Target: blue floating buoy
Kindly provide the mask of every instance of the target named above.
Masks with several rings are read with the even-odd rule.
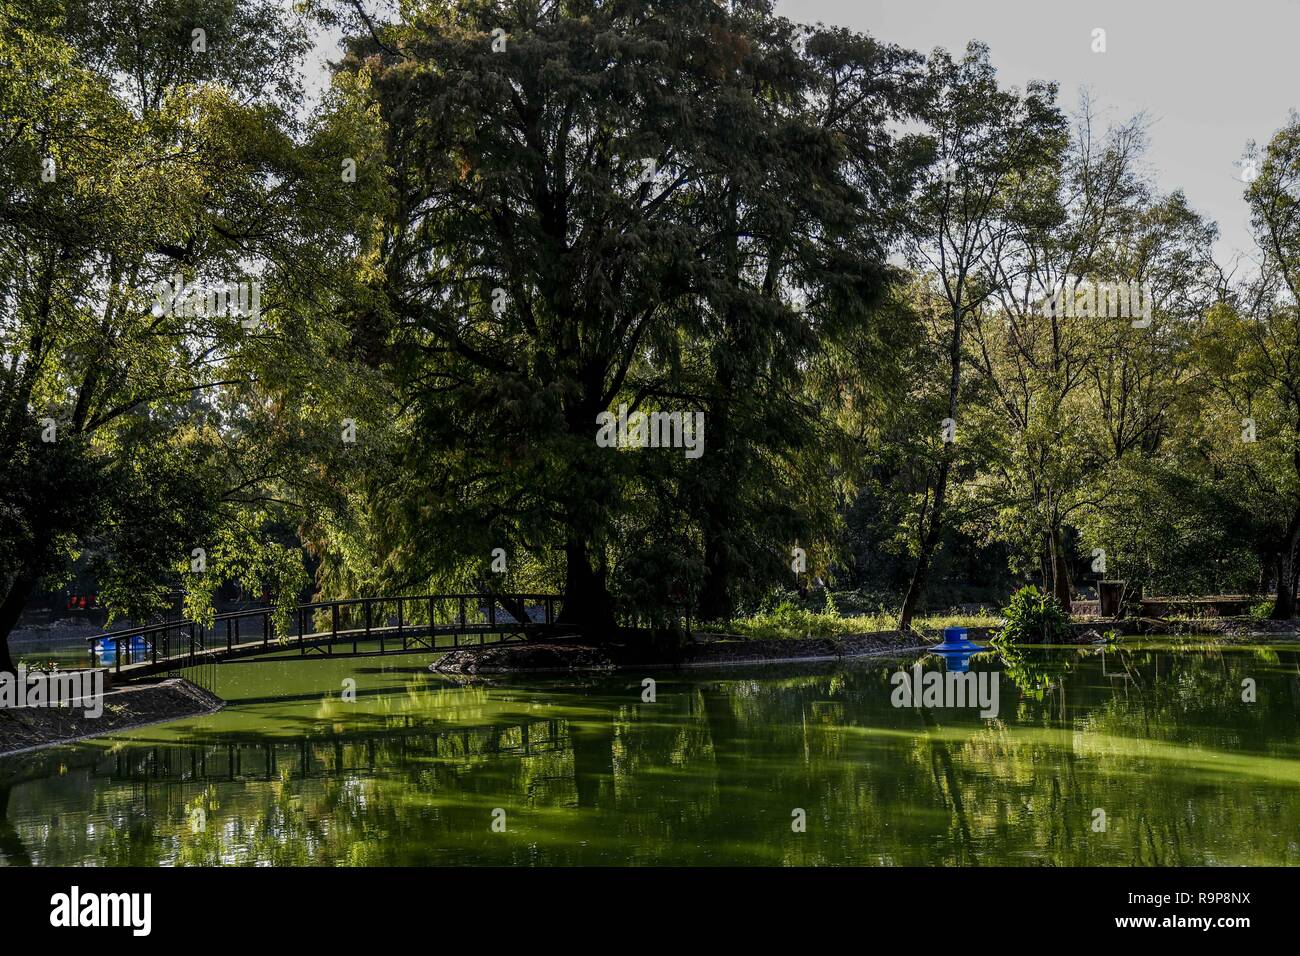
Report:
[[[968,671],[971,659],[975,654],[985,651],[985,648],[969,640],[967,636],[967,629],[963,627],[949,627],[944,629],[944,638],[942,642],[929,648],[930,651],[938,653],[944,657],[946,666],[949,671],[963,672]]]
[[[946,627],[944,631],[944,639],[940,644],[932,646],[930,650],[940,652],[978,652],[986,649],[968,639],[966,627]]]

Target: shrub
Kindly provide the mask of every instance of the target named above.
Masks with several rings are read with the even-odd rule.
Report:
[[[1257,603],[1252,606],[1249,611],[1249,616],[1256,620],[1266,620],[1270,618],[1273,610],[1274,604],[1273,600],[1265,600]]]
[[[1041,593],[1035,585],[1022,588],[1013,594],[1010,603],[1003,611],[1004,622],[997,640],[1015,644],[1048,644],[1063,643],[1070,637],[1069,614],[1053,596]]]

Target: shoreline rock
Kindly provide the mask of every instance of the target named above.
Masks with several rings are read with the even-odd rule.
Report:
[[[170,678],[158,682],[128,685],[105,690],[103,713],[97,718],[87,718],[81,710],[61,707],[11,708],[0,709],[0,757],[11,755],[187,717],[205,716],[221,709],[226,703],[214,694],[182,678]]]

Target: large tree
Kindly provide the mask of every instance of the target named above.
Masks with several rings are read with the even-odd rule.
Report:
[[[674,581],[654,597],[685,602],[697,585],[706,615],[727,614],[738,591],[787,568],[789,548],[809,520],[798,496],[820,485],[806,470],[815,413],[799,381],[822,336],[862,321],[887,283],[882,236],[872,231],[894,185],[887,131],[906,57],[861,37],[827,30],[805,39],[764,2],[736,3],[727,11],[706,0],[671,4],[587,1],[563,3],[428,3],[409,6],[397,24],[362,23],[342,70],[366,83],[383,124],[391,206],[365,232],[359,261],[377,295],[348,319],[394,390],[395,478],[374,495],[406,578],[485,561],[492,546],[556,570],[563,582],[566,620],[599,631],[614,622],[615,567],[629,579]],[[630,410],[704,413],[703,458],[663,449],[626,453],[596,445],[597,416],[626,404]]]

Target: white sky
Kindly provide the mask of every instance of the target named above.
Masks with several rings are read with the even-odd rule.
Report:
[[[1238,162],[1249,139],[1264,144],[1300,103],[1300,0],[1237,0],[1227,3],[1196,0],[789,0],[778,0],[778,13],[795,21],[845,26],[923,53],[941,45],[957,56],[972,38],[986,43],[1003,83],[1023,87],[1031,78],[1058,82],[1062,109],[1071,113],[1077,106],[1079,89],[1087,87],[1104,119],[1118,123],[1141,111],[1148,115],[1150,147],[1147,157],[1156,184],[1164,191],[1182,187],[1192,207],[1217,222],[1222,235],[1215,254],[1225,264],[1238,252],[1249,254],[1253,248]],[[1092,30],[1106,29],[1107,52],[1092,53]]]

